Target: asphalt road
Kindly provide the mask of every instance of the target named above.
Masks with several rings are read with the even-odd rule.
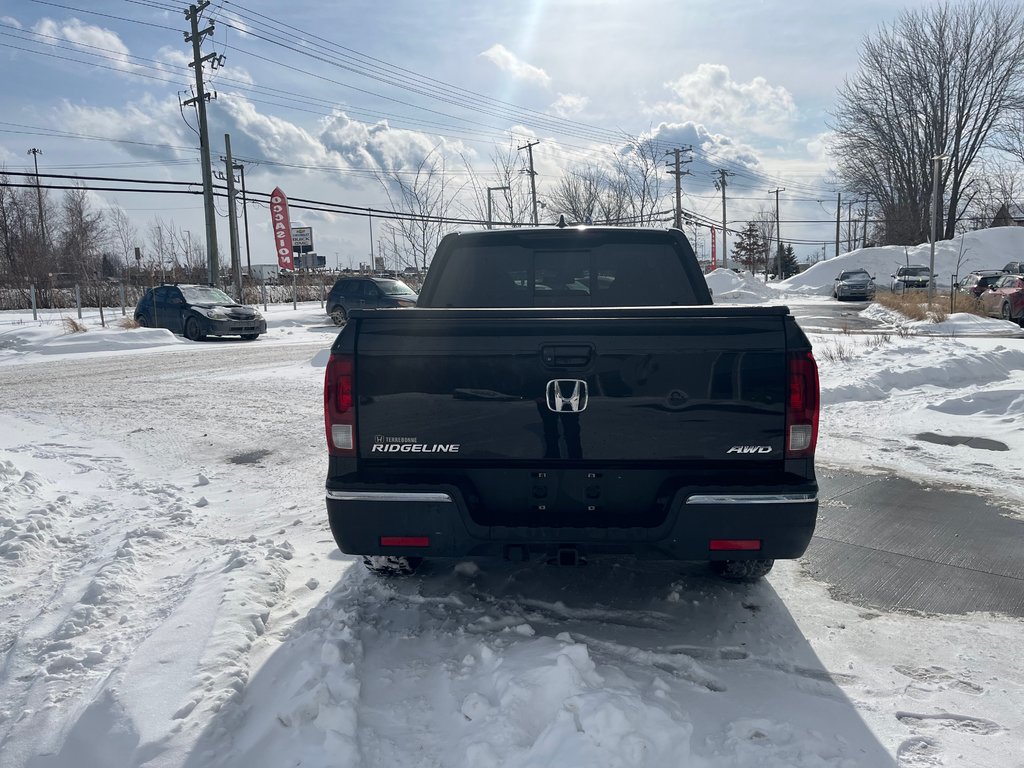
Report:
[[[806,333],[861,333],[884,330],[883,324],[876,320],[863,317],[861,313],[870,304],[866,302],[846,302],[830,301],[826,303],[790,303],[790,310]]]
[[[1024,519],[1012,516],[1014,510],[996,505],[974,492],[936,485],[922,485],[891,475],[867,476],[843,470],[818,468],[820,508],[816,532],[803,561],[809,574],[828,585],[834,597],[870,608],[952,614],[986,611],[1024,617]]]
[[[950,614],[988,611],[1024,617],[1024,520],[1011,509],[996,506],[974,491],[937,485],[923,485],[892,475],[867,475],[819,466],[820,508],[816,533],[803,561],[809,574],[828,585],[833,596],[868,608]],[[828,302],[790,306],[800,325],[807,333],[866,332],[882,328],[878,322],[860,316],[866,302]]]

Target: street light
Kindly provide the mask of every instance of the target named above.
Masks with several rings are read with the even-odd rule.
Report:
[[[937,237],[937,224],[939,212],[941,208],[941,201],[939,197],[939,182],[942,161],[949,158],[945,155],[938,155],[931,158],[933,162],[933,202],[930,243],[930,252],[928,300],[929,308],[933,302],[935,289],[935,275],[934,271],[935,255],[935,244]]]
[[[487,187],[487,229],[493,229],[492,210],[492,199],[491,195],[492,191],[510,191],[510,186],[497,186],[495,187]]]

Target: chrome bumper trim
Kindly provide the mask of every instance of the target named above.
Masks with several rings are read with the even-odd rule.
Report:
[[[687,498],[686,504],[724,505],[733,504],[777,504],[808,503],[817,502],[817,494],[751,494],[741,495],[707,494],[705,495],[694,495]]]
[[[403,502],[434,503],[450,503],[454,500],[449,494],[441,492],[400,492],[378,491],[361,491],[357,490],[341,491],[328,490],[327,495],[328,499],[339,501]]]

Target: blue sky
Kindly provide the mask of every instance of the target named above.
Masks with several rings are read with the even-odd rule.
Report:
[[[388,207],[379,184],[368,171],[375,162],[410,163],[434,146],[451,158],[466,158],[486,177],[491,153],[515,141],[540,140],[536,151],[539,194],[573,163],[610,158],[626,136],[652,133],[666,146],[695,145],[694,175],[683,178],[683,207],[717,220],[722,216],[720,198],[712,186],[711,171],[722,166],[736,173],[729,189],[729,224],[737,228],[760,207],[774,205],[769,190],[780,187],[784,239],[802,240],[801,255],[834,236],[835,186],[828,182],[827,115],[844,77],[856,71],[859,42],[902,9],[878,0],[843,5],[819,2],[707,2],[703,0],[519,0],[515,2],[324,2],[213,2],[203,14],[216,25],[203,50],[225,55],[224,66],[209,78],[219,97],[208,107],[215,167],[229,132],[235,157],[245,163],[248,189],[269,192],[278,185],[291,195],[361,207]],[[0,6],[0,51],[7,75],[0,97],[0,163],[10,172],[31,168],[30,146],[41,149],[40,172],[198,182],[200,176],[194,115],[178,101],[190,97],[185,5],[163,0],[5,0]],[[157,216],[202,235],[202,198],[100,191],[92,198],[99,209],[114,204],[126,210],[142,234]],[[343,266],[369,255],[367,219],[322,214],[292,216],[315,229],[318,252]],[[249,208],[253,264],[273,261],[273,245],[266,208]],[[227,228],[221,218],[221,252],[227,249]]]

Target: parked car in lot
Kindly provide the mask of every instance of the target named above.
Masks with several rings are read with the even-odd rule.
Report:
[[[134,312],[134,319],[144,327],[165,328],[175,333],[182,333],[190,340],[199,341],[209,336],[239,336],[243,339],[251,340],[266,332],[266,321],[256,309],[240,304],[219,289],[202,285],[162,285],[148,290],[140,300]]]
[[[957,292],[964,293],[968,293],[976,298],[980,296],[989,287],[998,281],[1006,272],[998,270],[977,270],[972,272],[963,278],[957,283],[956,288]]]
[[[412,307],[416,305],[417,295],[407,284],[400,280],[387,277],[345,277],[338,280],[332,288],[326,301],[327,313],[338,326],[347,322],[349,312],[354,309],[368,309]]]
[[[979,300],[986,314],[1019,323],[1024,327],[1024,275],[1003,274],[999,280],[980,295]]]
[[[873,300],[876,289],[873,277],[865,269],[844,270],[835,278],[832,295],[836,300],[853,299]]]
[[[908,265],[899,267],[896,273],[891,276],[892,280],[890,288],[893,293],[903,293],[908,290],[915,289],[927,289],[934,280],[929,267],[921,265]]]
[[[1024,261],[1012,261],[1005,264],[1002,270],[1003,273],[1020,274],[1024,274]]]

